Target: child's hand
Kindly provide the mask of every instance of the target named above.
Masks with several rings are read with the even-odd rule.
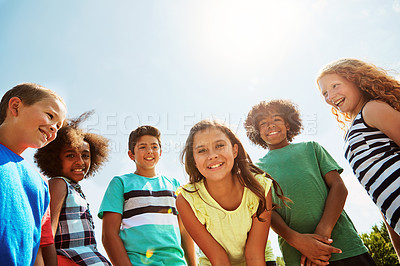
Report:
[[[303,266],[307,257],[307,265],[312,265],[311,262],[317,265],[328,265],[332,253],[341,253],[341,250],[330,245],[332,242],[332,240],[327,238],[328,237],[321,236],[317,234],[299,234],[294,247],[303,255],[300,262]]]
[[[324,261],[322,264],[313,263],[312,261],[303,255],[301,257],[301,266],[305,265],[308,266],[324,265],[326,265],[327,262]]]

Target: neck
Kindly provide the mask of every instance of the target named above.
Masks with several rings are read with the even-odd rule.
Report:
[[[239,182],[236,175],[231,177],[231,178],[220,181],[208,181],[205,178],[205,186],[208,192],[211,196],[220,206],[226,210],[235,210],[240,204],[242,199],[244,188]]]
[[[16,134],[14,134],[10,131],[6,129],[8,128],[4,125],[4,121],[2,125],[0,125],[0,143],[2,144],[15,153],[19,155],[20,155],[27,149],[18,144],[18,141],[14,140],[13,137]]]
[[[152,170],[136,170],[134,173],[141,176],[151,178],[156,176],[156,172],[155,169],[150,169]]]
[[[362,109],[364,106],[368,101],[369,100],[362,99],[357,105],[351,112],[347,112],[350,118],[352,122],[358,114]]]

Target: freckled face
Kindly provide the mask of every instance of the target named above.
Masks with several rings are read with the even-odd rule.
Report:
[[[318,82],[319,86],[322,94],[326,102],[343,113],[347,113],[351,116],[354,116],[358,114],[365,102],[365,100],[361,90],[352,82],[341,76],[337,74],[325,74]]]
[[[193,154],[197,169],[205,177],[208,182],[213,181],[222,181],[228,178],[232,178],[232,174],[231,172],[234,165],[234,160],[237,156],[238,152],[238,148],[237,144],[232,145],[229,139],[221,130],[214,128],[209,128],[195,134],[193,141]]]
[[[91,160],[90,147],[86,141],[82,142],[82,146],[78,148],[74,148],[70,146],[64,146],[60,153],[60,157],[62,164],[62,175],[73,181],[77,183],[85,177],[89,170],[91,164]]]

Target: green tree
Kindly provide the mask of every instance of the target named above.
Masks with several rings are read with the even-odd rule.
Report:
[[[276,262],[277,266],[285,266],[285,265],[284,261],[282,257],[276,257]]]
[[[394,249],[390,240],[390,238],[384,222],[381,222],[380,226],[376,225],[372,226],[372,231],[369,233],[364,233],[360,235],[360,236],[364,243],[367,247],[372,257],[377,265],[390,266],[399,265],[399,263]]]

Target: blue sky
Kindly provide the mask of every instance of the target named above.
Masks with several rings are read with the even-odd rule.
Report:
[[[381,218],[376,208],[356,180],[342,154],[343,134],[317,90],[315,78],[320,68],[329,62],[344,57],[360,58],[390,70],[391,74],[399,78],[400,64],[400,30],[400,0],[381,1],[369,0],[327,1],[175,1],[155,0],[137,1],[77,1],[24,1],[0,0],[0,90],[1,94],[20,82],[36,82],[56,91],[66,100],[70,117],[75,117],[85,111],[93,109],[97,112],[86,124],[87,128],[111,139],[111,154],[109,161],[95,177],[82,183],[92,209],[92,214],[96,214],[105,189],[112,176],[134,171],[134,165],[127,155],[127,139],[130,131],[142,124],[151,124],[159,127],[163,134],[163,154],[157,170],[185,182],[186,176],[178,158],[190,127],[203,118],[217,118],[229,124],[239,136],[254,161],[266,152],[248,142],[243,127],[243,121],[251,107],[260,101],[280,98],[289,99],[298,104],[303,115],[305,130],[294,142],[314,140],[322,144],[345,169],[342,176],[350,191],[345,208],[359,232],[368,232]],[[101,251],[101,220],[95,219],[96,233]],[[275,235],[271,234],[276,254],[280,254]],[[33,151],[29,150],[23,154],[30,161]]]

